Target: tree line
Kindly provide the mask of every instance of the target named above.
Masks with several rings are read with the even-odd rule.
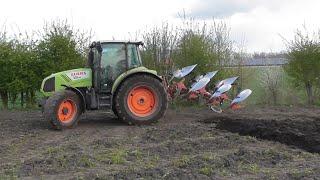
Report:
[[[192,19],[188,19],[184,17],[182,21],[178,26],[171,25],[165,21],[161,26],[157,26],[147,30],[142,34],[142,38],[145,44],[142,54],[145,65],[151,68],[156,69],[162,74],[173,71],[176,67],[181,67],[193,64],[198,64],[196,73],[202,74],[214,69],[222,70],[224,64],[230,60],[233,52],[233,45],[234,43],[229,36],[230,30],[224,22],[212,20],[211,22],[198,22]]]
[[[19,98],[21,107],[29,107],[36,104],[36,93],[39,89],[43,78],[53,73],[74,68],[83,67],[86,61],[89,43],[92,37],[92,33],[77,29],[70,25],[66,20],[62,21],[61,20],[50,22],[45,24],[43,28],[32,36],[20,34],[12,37],[7,36],[6,30],[0,33],[0,76],[2,77],[0,83],[0,95],[3,107],[7,109],[10,102],[13,106]],[[225,23],[213,21],[211,24],[201,23],[185,18],[181,26],[174,26],[164,22],[161,26],[151,28],[136,36],[134,40],[142,40],[145,44],[141,51],[143,64],[151,69],[155,69],[161,74],[172,72],[175,68],[192,64],[198,64],[197,71],[198,74],[207,72],[217,67],[231,55],[232,49],[232,42],[229,37],[229,29]]]
[[[69,24],[66,20],[58,20],[51,22],[45,23],[42,29],[31,35],[20,33],[14,36],[9,36],[5,29],[0,34],[0,95],[3,107],[7,109],[10,102],[14,106],[19,99],[21,107],[28,107],[36,105],[36,95],[42,82],[43,78],[53,73],[65,70],[82,67],[85,65],[89,45],[92,38],[92,32],[78,29]],[[231,74],[240,76],[240,88],[245,77],[241,61],[249,55],[243,51],[243,47],[239,47],[230,39],[230,28],[222,21],[218,21],[214,20],[201,22],[183,17],[180,24],[176,25],[165,22],[158,26],[152,27],[145,30],[131,38],[131,40],[142,40],[144,43],[141,53],[143,64],[149,68],[157,70],[162,76],[170,73],[177,68],[193,64],[198,64],[197,71],[191,76],[202,74],[214,70],[220,70],[218,79]],[[284,42],[287,44],[287,52],[282,52],[282,56],[288,58],[289,62],[284,68],[285,72],[291,77],[294,87],[303,86],[308,96],[308,102],[313,105],[314,91],[319,84],[320,54],[320,40],[319,36],[311,36],[308,34],[304,34],[299,30],[296,31],[294,40]],[[227,69],[223,67],[234,60],[238,58],[239,66],[232,69]],[[271,87],[276,88],[278,82],[273,82],[275,78],[268,78],[266,87]],[[264,56],[264,54],[255,54],[252,56]],[[270,74],[274,75],[273,71]],[[249,76],[256,76],[252,74]]]
[[[31,35],[19,33],[13,36],[9,36],[5,28],[0,34],[0,95],[3,107],[7,109],[10,102],[14,106],[19,96],[19,98],[21,107],[30,107],[36,105],[36,92],[38,92],[43,78],[55,72],[80,67],[85,64],[86,50],[91,37],[91,33],[86,32],[76,29],[65,20],[61,21],[57,21],[46,23],[41,30]]]

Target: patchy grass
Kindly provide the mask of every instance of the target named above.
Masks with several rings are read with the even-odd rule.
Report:
[[[139,148],[137,149],[136,149],[130,152],[130,154],[134,154],[133,155],[137,160],[141,160],[143,158],[143,154],[141,150]]]
[[[242,163],[241,163],[238,165],[239,169],[240,169],[253,174],[257,174],[260,170],[260,169],[259,165],[255,163],[250,164]]]
[[[67,162],[66,156],[62,155],[58,155],[60,156],[57,156],[56,161],[57,159],[57,163],[60,168],[67,168],[68,166],[68,160]]]
[[[121,164],[125,163],[127,155],[127,151],[125,150],[119,149],[117,149],[113,151],[109,154],[110,158],[112,164]]]
[[[101,162],[108,162],[110,164],[123,164],[127,161],[126,160],[128,153],[128,151],[124,149],[118,148],[114,149],[113,149],[105,151],[99,152],[95,157],[95,159]]]
[[[303,179],[309,177],[309,176],[314,174],[315,172],[312,170],[314,169],[308,168],[303,170],[298,169],[294,169],[289,172],[289,176],[293,179]]]
[[[142,162],[145,163],[145,167],[146,169],[150,169],[156,167],[158,165],[160,158],[160,156],[156,154],[151,155],[149,151],[148,151],[146,156],[147,158],[146,157],[146,162]]]
[[[191,157],[186,155],[182,155],[181,157],[173,161],[173,165],[176,167],[183,168],[187,167],[190,163],[192,159],[191,158]]]
[[[94,161],[90,156],[86,155],[82,155],[79,161],[80,166],[83,167],[92,168],[96,166],[95,162]]]
[[[50,156],[57,156],[55,155],[59,154],[63,153],[63,148],[59,146],[55,147],[48,147],[46,150],[46,154]]]
[[[215,153],[209,152],[205,152],[202,156],[202,158],[206,161],[212,161],[217,159],[217,154]]]
[[[0,169],[0,179],[18,179],[18,171],[20,167],[16,164],[9,163],[11,164],[7,164],[3,167],[2,172]]]
[[[213,168],[211,166],[207,165],[205,165],[205,166],[199,169],[199,173],[202,174],[209,176],[213,173]]]

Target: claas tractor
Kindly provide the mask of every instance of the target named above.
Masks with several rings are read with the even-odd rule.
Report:
[[[44,79],[41,86],[41,91],[45,97],[39,104],[43,108],[44,118],[50,122],[53,128],[58,129],[69,128],[74,127],[77,123],[81,114],[88,110],[112,110],[115,115],[120,119],[129,124],[150,124],[161,118],[165,113],[168,106],[166,89],[163,85],[163,79],[158,75],[156,71],[148,69],[143,66],[139,50],[139,46],[143,46],[143,42],[109,41],[102,41],[98,42],[93,42],[90,46],[88,57],[87,67],[69,70],[52,74]]]

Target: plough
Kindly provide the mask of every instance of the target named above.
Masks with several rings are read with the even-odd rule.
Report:
[[[230,99],[228,93],[231,88],[236,85],[235,81],[239,78],[237,77],[233,77],[222,80],[216,84],[212,90],[207,91],[207,86],[211,80],[219,71],[214,71],[195,77],[191,84],[190,88],[187,88],[185,78],[188,75],[196,68],[197,64],[189,66],[176,70],[169,79],[166,83],[167,93],[171,101],[175,101],[178,99],[186,99],[189,101],[195,100],[200,98],[204,100],[206,106],[207,106],[213,111],[217,113],[221,113],[227,109],[236,110],[242,108],[241,103],[251,95],[252,90],[248,89],[241,91],[234,99]],[[175,78],[179,81],[174,81]],[[228,103],[227,107],[224,105]]]

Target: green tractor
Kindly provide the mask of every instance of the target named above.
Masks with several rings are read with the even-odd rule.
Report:
[[[112,110],[118,118],[130,124],[150,124],[156,121],[164,115],[168,105],[167,94],[162,82],[162,78],[158,76],[156,71],[143,67],[138,47],[144,44],[140,42],[110,41],[102,41],[100,42],[93,42],[90,46],[87,67],[60,72],[50,75],[43,80],[41,87],[41,91],[45,97],[40,103],[43,109],[45,119],[48,120],[55,129],[71,128],[75,126],[79,120],[79,116],[87,110]]]

